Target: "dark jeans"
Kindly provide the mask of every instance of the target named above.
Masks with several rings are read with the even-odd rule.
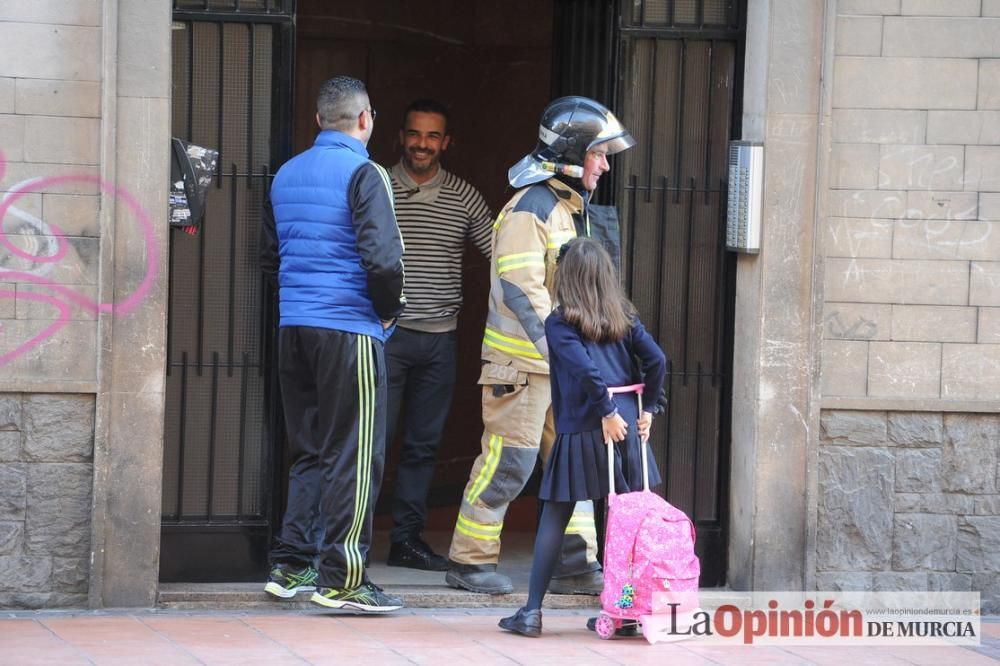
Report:
[[[428,494],[431,486],[438,451],[454,390],[456,371],[456,332],[427,333],[401,328],[396,329],[385,348],[388,377],[388,441],[392,442],[398,425],[403,430],[403,441],[392,505],[393,527],[390,534],[391,541],[398,542],[420,535],[426,523]]]
[[[271,564],[286,563],[299,567],[313,564],[317,551],[317,534],[322,537],[318,550],[319,584],[325,587],[353,588],[365,581],[364,563],[371,543],[373,507],[379,491],[384,463],[386,376],[382,341],[362,335],[312,327],[283,327],[278,334],[279,375],[292,462],[289,473],[288,500],[281,531],[270,554]]]

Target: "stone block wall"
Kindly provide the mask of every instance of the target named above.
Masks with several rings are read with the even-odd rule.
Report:
[[[827,211],[820,219],[824,229],[824,298],[821,390],[826,404],[828,398],[997,402],[1000,395],[1000,200],[1000,40],[1000,10],[996,1],[838,0],[834,34]]]
[[[90,566],[95,400],[93,395],[55,394],[0,394],[0,608],[87,607]]]
[[[1000,613],[1000,415],[913,412],[828,410],[822,413],[818,465],[818,496],[816,562],[816,588],[823,590],[875,590],[898,591],[941,590],[981,591],[984,612]]]
[[[164,391],[168,229],[165,223],[169,180],[171,3],[142,0],[34,0],[30,2],[0,2],[0,152],[0,199],[12,194],[2,220],[7,243],[0,246],[0,414],[12,413],[0,423],[0,607],[52,605],[153,606],[157,587]]]
[[[101,3],[96,0],[63,0],[59,2],[0,2],[0,43],[4,47],[0,65],[0,196],[13,196],[3,221],[6,238],[16,249],[0,246],[0,358],[0,391],[18,391],[30,385],[62,383],[60,390],[94,392],[98,354],[96,308],[80,304],[99,300],[101,238],[99,185],[101,153]],[[60,179],[32,185],[30,179]]]

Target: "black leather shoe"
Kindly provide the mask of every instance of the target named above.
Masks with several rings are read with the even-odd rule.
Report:
[[[498,626],[506,630],[530,637],[539,637],[542,632],[542,615],[540,609],[528,610],[523,607],[518,609],[514,615],[502,619],[498,622]]]
[[[636,621],[629,621],[627,620],[615,631],[615,635],[619,637],[632,637],[639,636],[641,632],[639,623]],[[592,617],[587,620],[586,626],[589,631],[596,631],[596,627],[597,617]]]
[[[449,566],[446,576],[446,582],[449,586],[460,589],[465,589],[473,592],[493,595],[513,593],[513,586],[510,578],[503,574],[496,572],[496,564],[482,565],[467,565],[449,561]]]
[[[430,571],[447,571],[449,567],[447,559],[437,554],[420,537],[414,537],[404,541],[392,543],[390,549],[387,562],[388,566],[404,567]]]

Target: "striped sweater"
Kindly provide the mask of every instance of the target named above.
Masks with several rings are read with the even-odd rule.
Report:
[[[431,181],[418,185],[410,178],[400,162],[390,170],[398,225],[404,240],[405,291],[407,305],[398,322],[401,327],[430,332],[443,332],[455,329],[462,300],[462,262],[466,239],[470,242],[489,259],[493,216],[478,190],[464,180],[441,168]]]

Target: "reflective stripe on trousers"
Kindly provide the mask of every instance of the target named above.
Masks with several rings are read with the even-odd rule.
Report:
[[[482,414],[485,430],[481,442],[482,450],[474,463],[464,492],[449,554],[451,560],[458,563],[475,565],[496,564],[499,560],[501,531],[508,506],[522,491],[530,476],[540,452],[544,462],[550,452],[554,436],[551,418],[549,377],[543,374],[520,373],[527,378],[523,383],[490,385],[482,385]],[[597,549],[592,502],[578,502],[563,543],[561,564],[555,575],[570,575],[595,569]]]

